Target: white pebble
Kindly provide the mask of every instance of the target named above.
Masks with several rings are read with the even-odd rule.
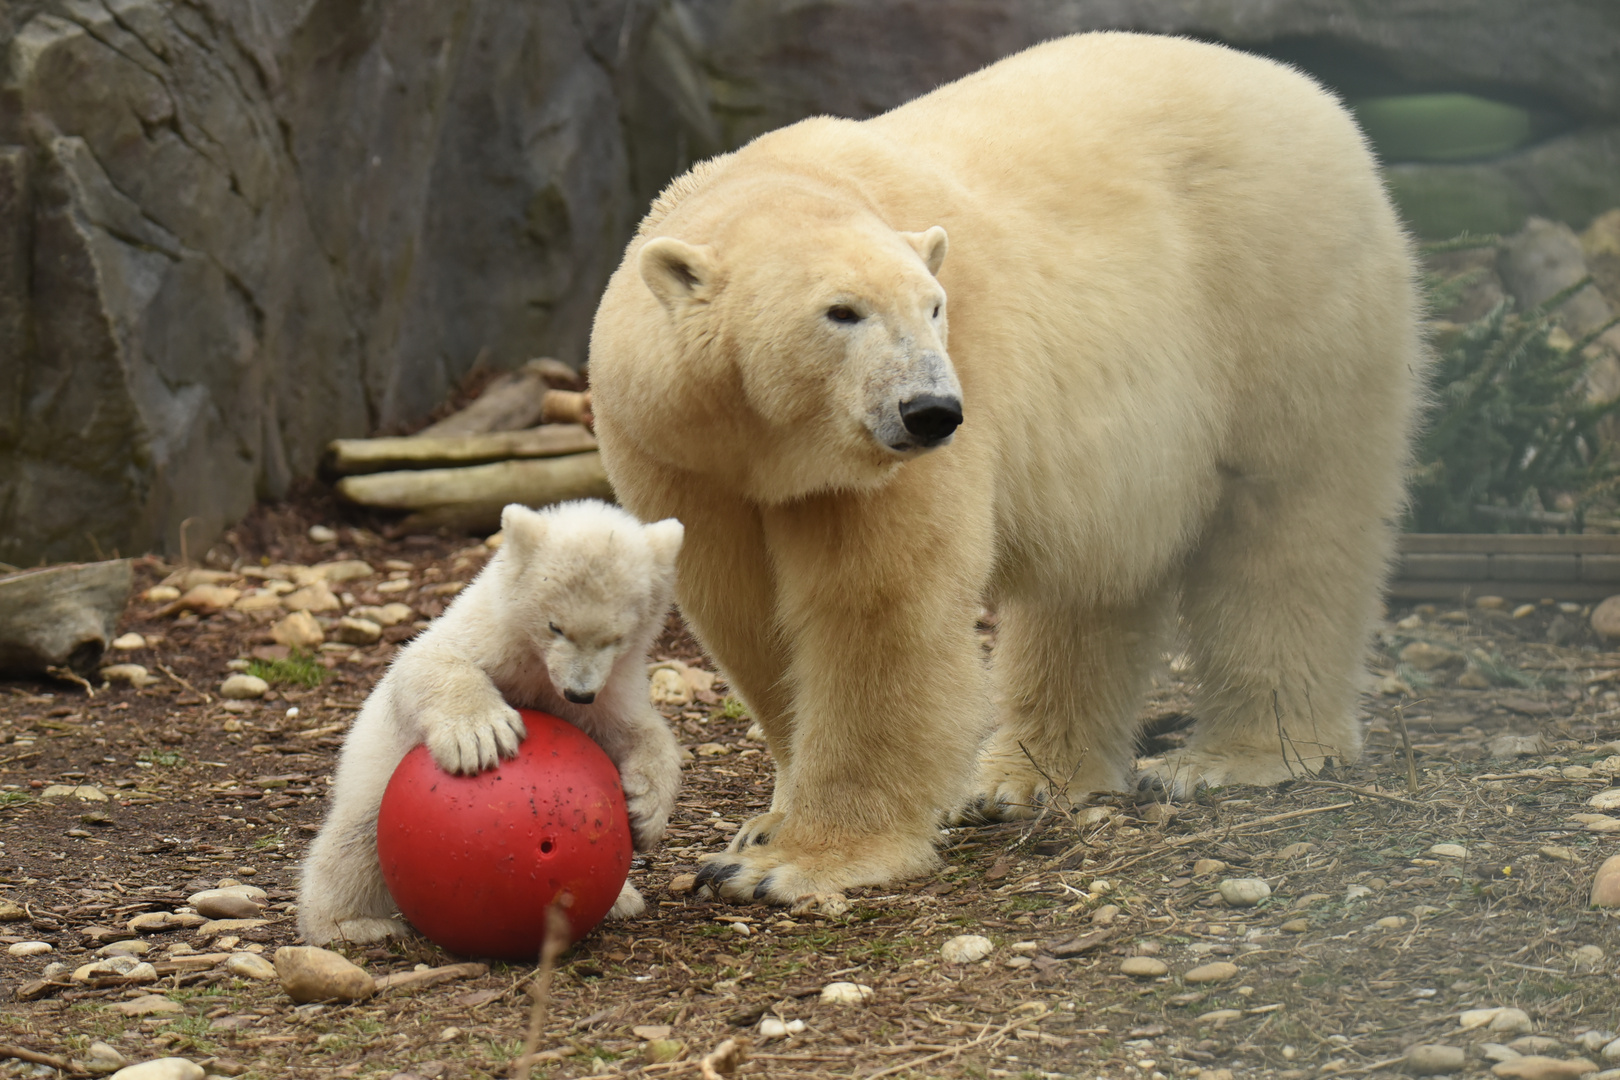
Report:
[[[310,540],[315,543],[322,544],[335,542],[338,538],[336,531],[325,525],[316,524],[309,527],[307,534]]]
[[[129,632],[114,639],[111,643],[112,648],[122,651],[131,651],[146,648],[146,640],[141,634],[134,632]]]
[[[262,698],[270,689],[269,684],[263,679],[246,673],[238,673],[230,676],[221,683],[219,690],[222,697],[232,700],[249,700]]]
[[[1226,879],[1219,883],[1218,890],[1224,901],[1229,905],[1236,907],[1250,907],[1270,897],[1272,889],[1264,880],[1254,878]]]
[[[873,991],[870,986],[849,982],[834,982],[823,987],[820,996],[821,1001],[832,1004],[863,1004],[872,997]]]
[[[779,1018],[774,1016],[764,1016],[759,1023],[758,1034],[762,1040],[769,1040],[783,1038],[788,1034],[787,1024]]]
[[[203,1080],[205,1073],[202,1068],[185,1058],[170,1057],[144,1062],[121,1069],[112,1075],[111,1080]]]
[[[940,953],[942,959],[947,963],[959,964],[976,962],[985,958],[995,949],[990,939],[980,935],[959,935],[948,940],[941,946]]]
[[[1458,844],[1448,843],[1432,845],[1428,850],[1430,854],[1446,858],[1465,859],[1468,854],[1466,847]]]

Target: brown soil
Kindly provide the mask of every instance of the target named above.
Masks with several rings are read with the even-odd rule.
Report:
[[[1514,1037],[1457,1031],[1461,1010],[1498,1005],[1524,1009],[1556,1058],[1577,1053],[1577,1036],[1618,1023],[1615,917],[1586,907],[1593,872],[1617,844],[1569,819],[1611,781],[1601,767],[1620,731],[1620,657],[1590,639],[1583,613],[1544,605],[1529,614],[1429,611],[1405,631],[1393,611],[1377,667],[1406,677],[1414,693],[1372,696],[1370,749],[1360,765],[1272,790],[1223,789],[1170,809],[1111,798],[1031,824],[951,830],[937,875],[888,890],[852,893],[847,914],[799,916],[672,893],[668,886],[770,801],[770,764],[736,707],[693,705],[670,716],[685,744],[719,744],[725,753],[694,758],[667,843],[631,871],[653,905],[647,918],[599,929],[560,962],[537,1076],[700,1076],[700,1058],[726,1038],[750,1039],[744,1076],[1216,1076],[1390,1075],[1407,1045],[1444,1042],[1469,1048],[1468,1075],[1489,1070],[1475,1044]],[[275,920],[230,942],[179,931],[151,934],[152,958],[292,944],[297,860],[317,826],[341,732],[398,644],[325,655],[332,677],[317,689],[284,684],[244,712],[228,712],[215,693],[228,661],[266,648],[265,624],[240,614],[160,620],[137,599],[120,627],[148,635],[149,647],[116,658],[145,665],[163,681],[141,690],[23,681],[0,684],[0,899],[24,908],[22,920],[0,924],[0,944],[47,940],[51,955],[0,958],[0,1043],[74,1059],[100,1038],[134,1061],[171,1053],[253,1077],[498,1077],[520,1048],[528,1013],[525,967],[494,964],[487,974],[344,1006],[294,1006],[277,987],[207,970],[166,974],[155,988],[39,982],[48,961],[76,967],[138,912],[175,909],[190,891],[231,877],[267,888]],[[311,501],[257,512],[211,560],[399,559],[412,565],[405,599],[428,618],[445,603],[432,586],[470,578],[486,556],[467,539],[387,539],[347,526],[336,544],[314,545],[303,530],[330,508]],[[1476,691],[1397,667],[1395,652],[1415,638],[1484,650],[1474,663],[1494,684]],[[1177,743],[1188,699],[1174,660],[1147,707],[1153,752]],[[374,974],[456,961],[428,942],[351,951]],[[1227,908],[1214,888],[1223,877],[1265,878],[1272,898],[1248,909]],[[173,1018],[123,1018],[110,1004],[159,991],[185,1008]],[[968,932],[996,943],[987,961],[944,964],[940,944]],[[676,1062],[648,1064],[638,1026],[667,1026],[683,1048]],[[873,987],[866,1006],[822,1004],[818,992],[833,980]],[[1540,737],[1532,754],[1493,760],[1486,745],[1501,733]],[[1145,981],[1118,973],[1123,957],[1155,954],[1170,974]],[[699,652],[674,619],[656,655],[698,661]],[[111,802],[40,798],[49,784],[99,785]],[[803,1033],[768,1042],[756,1034],[762,1016],[805,1021]],[[1227,959],[1239,974],[1214,985],[1187,982],[1190,969]],[[0,1060],[0,1076],[54,1075],[49,1067]],[[1577,965],[1573,950],[1596,944],[1607,956],[1594,966]],[[140,570],[142,590],[168,570],[149,561]],[[1434,844],[1463,844],[1464,859],[1431,854]],[[1400,747],[1402,719],[1413,743],[1412,775]],[[1194,877],[1194,863],[1209,858],[1228,866]],[[362,604],[382,575],[353,590]]]

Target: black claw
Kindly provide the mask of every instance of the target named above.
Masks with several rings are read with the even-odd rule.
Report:
[[[753,899],[758,900],[765,899],[771,888],[773,883],[773,877],[768,874],[762,878],[756,886],[753,892]]]
[[[741,863],[719,863],[710,861],[703,866],[697,874],[696,884],[717,887],[737,874],[742,868]]]
[[[763,845],[769,842],[770,838],[769,832],[763,831],[754,836],[750,841],[751,844],[756,846]]]

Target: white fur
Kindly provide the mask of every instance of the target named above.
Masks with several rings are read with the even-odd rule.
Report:
[[[1047,42],[871,120],[807,119],[696,167],[658,198],[604,295],[591,340],[593,403],[604,463],[623,504],[645,518],[677,515],[690,529],[679,573],[681,610],[763,727],[779,774],[771,812],[747,824],[704,874],[726,896],[790,902],[800,894],[891,882],[930,868],[940,812],[971,804],[992,817],[1030,815],[1066,781],[1071,794],[1123,787],[1132,777],[1135,722],[1153,665],[1179,612],[1201,686],[1200,723],[1188,747],[1165,762],[1157,781],[1180,794],[1202,783],[1268,783],[1360,753],[1356,685],[1402,505],[1402,476],[1426,366],[1412,253],[1355,122],[1329,93],[1286,65],[1183,39],[1108,32]],[[949,441],[925,452],[895,436],[897,403],[958,388],[964,420]],[[992,673],[983,666],[972,623],[987,602],[1001,617]]]
[[[647,851],[662,838],[680,781],[679,747],[649,701],[645,657],[668,609],[683,526],[673,519],[645,525],[618,508],[583,500],[536,511],[514,504],[503,512],[504,543],[484,569],[429,628],[402,650],[369,698],[346,739],[329,799],[328,815],[304,862],[299,905],[299,929],[310,943],[374,941],[405,932],[381,876],[376,847],[376,823],[382,795],[395,768],[410,748],[425,743],[441,768],[471,775],[515,755],[526,730],[513,704],[549,712],[579,727],[602,747],[620,771],[636,849]],[[627,882],[609,917],[635,916],[645,908],[641,896]],[[566,691],[595,699],[586,705],[564,697]]]

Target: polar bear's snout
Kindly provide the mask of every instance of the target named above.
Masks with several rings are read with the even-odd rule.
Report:
[[[596,695],[594,691],[582,691],[571,688],[566,688],[563,692],[564,697],[571,702],[579,704],[590,704],[594,702]]]
[[[963,420],[961,401],[954,396],[945,396],[934,394],[924,394],[900,403],[899,410],[903,425],[908,433],[915,437],[919,446],[931,446],[940,444],[951,436]]]

